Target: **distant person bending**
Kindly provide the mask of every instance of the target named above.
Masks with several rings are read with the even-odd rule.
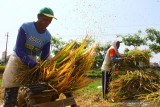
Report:
[[[23,64],[27,65],[31,68],[32,68],[37,64],[36,60],[36,56],[42,55],[41,56],[41,60],[45,61],[48,57],[50,52],[50,45],[51,35],[47,29],[46,28],[48,27],[54,17],[56,19],[53,12],[50,8],[46,7],[41,9],[37,16],[38,20],[35,22],[29,22],[22,24],[18,32],[18,34],[15,47],[12,54],[11,55],[7,64],[5,70],[3,74],[2,83],[2,87],[4,87],[5,88],[4,93],[4,107],[15,107],[17,102],[17,98],[19,87],[21,86],[19,82],[15,82],[14,79],[15,79],[17,74],[18,74],[18,66],[20,66],[19,60],[20,60],[24,63]]]
[[[115,63],[120,62],[124,59],[120,58],[117,57],[119,57],[119,53],[118,50],[120,46],[121,41],[120,43],[120,41],[115,41],[117,40],[113,41],[111,46],[108,50],[105,56],[105,59],[104,60],[101,68],[102,72],[102,83],[103,99],[107,100],[106,99],[106,95],[108,92],[109,88],[109,84],[111,80],[111,76],[112,68],[113,67]]]

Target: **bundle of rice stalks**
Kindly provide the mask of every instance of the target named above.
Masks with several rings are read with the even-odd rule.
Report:
[[[136,70],[144,70],[146,66],[149,66],[149,61],[151,56],[152,58],[151,53],[151,51],[145,49],[143,50],[139,50],[136,48],[132,50],[130,50],[130,51],[126,53],[121,55],[122,59],[123,57],[124,59],[122,62],[118,63],[116,63],[116,67],[114,68],[116,68],[113,72],[112,78],[116,78],[114,79],[120,78],[117,76],[121,75],[125,75],[127,72],[128,71],[132,71],[134,72]]]
[[[89,82],[86,76],[86,74],[90,69],[91,68],[94,61],[95,57],[94,47],[85,48],[87,47],[86,37],[82,42],[81,46],[75,48],[75,42],[77,41],[74,41],[70,44],[67,45],[50,60],[49,61],[41,62],[36,66],[32,69],[22,69],[20,70],[18,75],[17,76],[16,81],[18,81],[23,85],[31,84],[35,84],[40,82],[44,82],[54,89],[57,93],[67,93],[86,86]]]
[[[133,72],[132,71],[128,71],[125,75],[121,75],[117,78],[112,81],[109,86],[110,88],[110,90],[107,96],[109,101],[113,101],[115,102],[125,100],[136,100],[138,99],[138,95],[147,94],[151,94],[149,93],[155,92],[160,88],[159,83],[159,76],[153,72],[151,71],[141,71],[137,70]]]
[[[152,57],[151,55],[151,51],[149,50],[143,49],[145,50],[139,50],[136,48],[132,50],[131,50],[128,52],[120,56],[123,58],[125,58],[125,60],[123,62],[119,63],[118,63],[116,68],[118,68],[118,70],[124,70],[129,69],[127,70],[132,70],[132,68],[137,68],[141,67],[141,68],[147,65],[149,65],[150,59]]]

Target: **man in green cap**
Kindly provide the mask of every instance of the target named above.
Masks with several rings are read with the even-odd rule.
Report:
[[[46,29],[49,25],[54,17],[55,20],[53,10],[47,7],[43,7],[45,8],[42,8],[37,16],[38,16],[38,20],[35,22],[29,22],[22,24],[18,32],[16,43],[12,53],[6,66],[5,70],[3,74],[2,83],[2,87],[5,88],[4,93],[4,107],[15,107],[17,102],[17,98],[19,87],[21,86],[19,82],[15,81],[17,82],[14,81],[18,72],[18,66],[20,66],[19,60],[20,60],[24,63],[23,64],[27,65],[31,68],[32,68],[37,64],[36,60],[36,56],[40,56],[40,59],[44,61],[45,60],[49,57],[50,51],[50,45],[51,35],[47,29]]]

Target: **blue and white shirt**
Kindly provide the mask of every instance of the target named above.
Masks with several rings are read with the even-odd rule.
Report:
[[[34,23],[35,22],[27,22],[29,23],[24,23],[20,28],[18,34],[16,44],[14,50],[19,58],[23,61],[24,64],[28,64],[31,68],[32,67],[37,64],[36,63],[36,62],[31,59],[28,55],[38,56],[41,55],[41,60],[44,60],[49,56],[50,46],[51,35],[47,29],[43,32],[42,33],[38,32],[38,31]]]

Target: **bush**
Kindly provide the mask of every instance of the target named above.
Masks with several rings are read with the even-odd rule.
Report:
[[[97,80],[91,83],[87,86],[84,88],[80,89],[74,92],[77,93],[85,93],[85,94],[90,96],[91,95],[96,95],[94,96],[101,95],[101,93],[102,89],[100,87],[99,89],[96,87],[101,86],[102,86],[102,84],[101,80]]]

